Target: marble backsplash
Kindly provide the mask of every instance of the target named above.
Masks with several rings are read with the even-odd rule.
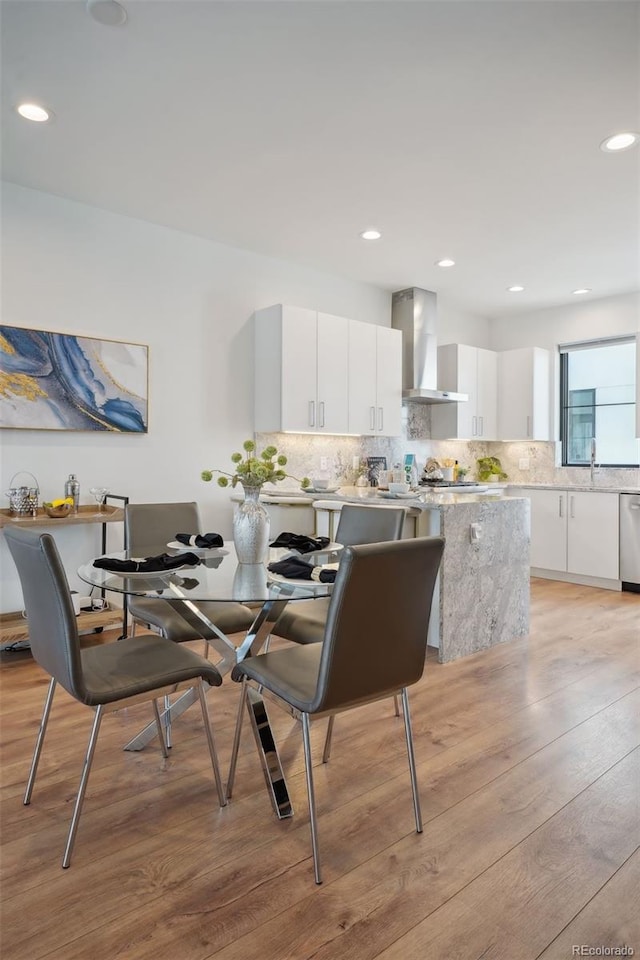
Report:
[[[403,405],[403,438],[301,434],[256,434],[258,447],[273,445],[288,457],[287,472],[298,478],[316,476],[321,468],[321,458],[327,458],[327,469],[331,478],[341,485],[353,485],[358,475],[357,463],[363,463],[368,456],[386,456],[389,469],[403,461],[406,453],[415,453],[420,472],[428,458],[457,460],[460,466],[469,468],[468,479],[475,479],[477,457],[498,456],[510,482],[516,483],[589,484],[590,472],[588,467],[556,467],[559,445],[555,442],[487,442],[455,440],[441,441],[431,440],[431,406],[419,404]],[[603,467],[596,470],[595,483],[601,487],[640,486],[640,469]],[[295,481],[286,480],[278,487],[282,490],[296,488]],[[520,469],[521,459],[529,459],[529,469]]]

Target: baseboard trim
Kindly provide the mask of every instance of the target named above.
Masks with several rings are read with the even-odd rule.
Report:
[[[541,568],[530,567],[530,576],[558,581],[601,588],[620,592],[622,588],[621,581],[580,575],[559,571],[548,570]]]

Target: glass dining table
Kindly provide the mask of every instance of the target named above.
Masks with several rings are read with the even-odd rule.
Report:
[[[201,562],[196,566],[183,566],[159,573],[126,572],[119,573],[95,566],[93,560],[81,566],[77,572],[80,579],[98,589],[124,595],[149,598],[168,603],[193,628],[194,638],[202,637],[219,658],[213,661],[223,676],[247,656],[257,654],[264,646],[288,602],[329,596],[331,584],[308,580],[288,579],[268,571],[267,564],[284,558],[291,553],[284,548],[270,548],[266,564],[239,564],[233,542],[226,542],[223,547],[192,550]],[[264,701],[257,691],[251,690],[248,699],[248,711],[265,779],[275,813],[280,819],[291,816],[293,812]],[[255,617],[246,634],[238,644],[219,630],[215,623],[208,618],[200,605],[204,601],[247,603],[255,609]],[[325,549],[303,555],[303,559],[316,568],[338,563],[341,546],[330,543]],[[197,692],[189,689],[168,707],[172,721],[197,701]],[[158,734],[152,722],[124,746],[126,750],[141,750]],[[168,544],[146,547],[143,554],[148,557],[166,553]],[[126,551],[104,555],[103,559],[120,561],[136,559]],[[168,549],[173,556],[192,548]]]

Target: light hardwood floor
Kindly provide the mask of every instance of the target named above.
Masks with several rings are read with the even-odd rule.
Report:
[[[291,820],[278,822],[272,814],[250,732],[245,730],[233,802],[219,810],[198,711],[189,710],[174,726],[174,748],[167,762],[153,743],[142,753],[123,753],[121,746],[151,715],[144,706],[105,718],[70,870],[62,871],[60,861],[92,715],[62,692],[57,695],[31,806],[21,805],[25,780],[47,682],[28,655],[4,655],[0,664],[2,771],[1,867],[2,897],[2,960],[307,960],[477,960],[563,960],[572,956],[572,945],[640,948],[639,757],[640,597],[542,580],[532,582],[532,635],[445,666],[429,660],[423,681],[412,690],[411,701],[425,829],[415,835],[401,720],[395,718],[389,701],[338,718],[330,764],[320,764],[324,722],[314,726],[315,772],[325,884],[313,883],[302,752],[298,726],[274,707],[270,710],[296,812]],[[238,689],[229,679],[209,696],[223,770],[227,769]]]

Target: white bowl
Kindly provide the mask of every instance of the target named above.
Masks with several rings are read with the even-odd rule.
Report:
[[[410,488],[408,483],[394,482],[390,482],[388,486],[389,492],[393,494],[404,494],[408,493]]]
[[[318,490],[327,489],[330,485],[330,480],[327,478],[311,478],[311,484],[313,489]]]

